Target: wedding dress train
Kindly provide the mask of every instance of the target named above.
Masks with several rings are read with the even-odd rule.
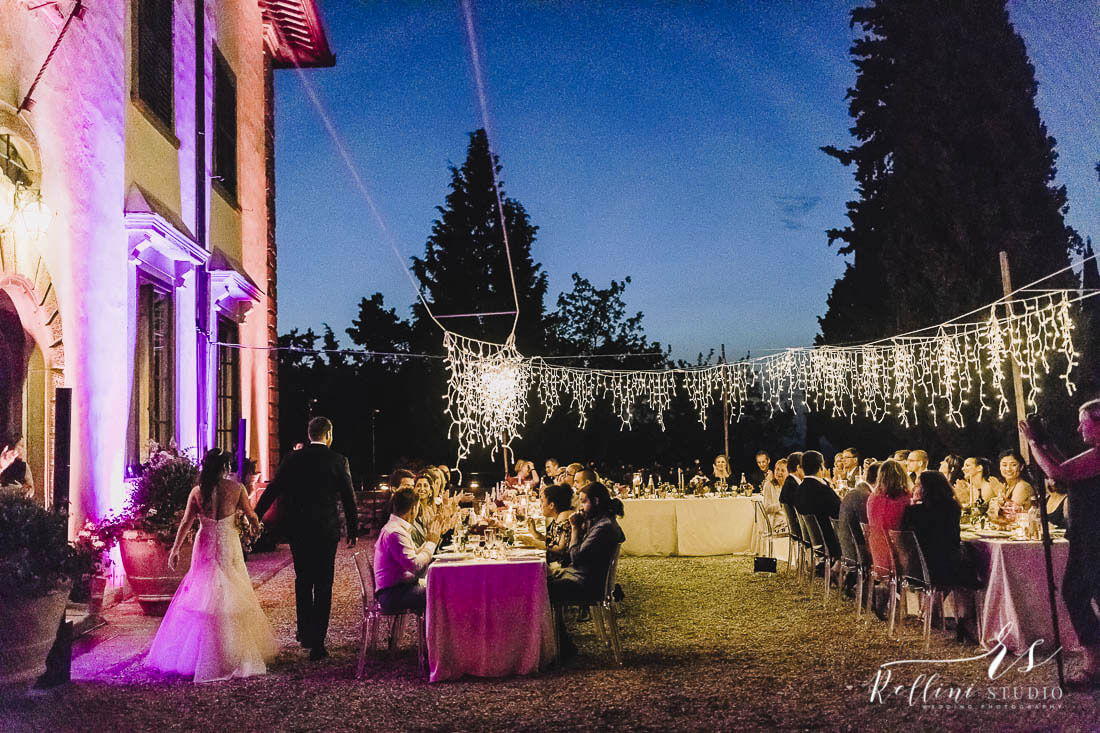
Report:
[[[193,676],[195,682],[222,680],[266,673],[266,663],[274,654],[277,648],[272,628],[260,606],[249,577],[233,515],[217,520],[199,515],[200,527],[194,543],[191,567],[172,600],[146,658],[147,666],[166,672]]]

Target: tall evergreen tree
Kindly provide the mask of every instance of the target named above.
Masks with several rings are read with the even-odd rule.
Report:
[[[1055,185],[1055,139],[1048,135],[1035,104],[1036,80],[1023,41],[1011,25],[1004,0],[875,0],[852,11],[852,24],[865,32],[850,48],[859,74],[854,88],[848,90],[856,144],[843,150],[829,145],[822,150],[855,169],[859,199],[848,203],[848,227],[828,231],[830,243],[841,241],[840,254],[852,256],[845,273],[834,286],[821,325],[820,342],[835,343],[875,338],[936,323],[998,298],[1001,294],[997,252],[1007,250],[1017,286],[1067,265],[1069,252],[1080,240],[1064,221],[1067,203],[1065,188]],[[1069,275],[1045,286],[1073,286]]]
[[[424,258],[413,257],[413,269],[423,288],[432,311],[438,314],[514,311],[514,299],[500,222],[497,192],[494,188],[493,166],[500,192],[520,310],[515,340],[521,352],[532,355],[542,353],[544,306],[547,280],[540,264],[534,261],[531,251],[538,227],[532,224],[522,204],[506,196],[500,179],[501,167],[497,156],[491,156],[485,131],[481,128],[469,135],[467,158],[460,168],[452,166],[450,190],[428,237]],[[508,316],[493,316],[479,319],[458,319],[445,322],[449,329],[467,336],[501,343],[510,331],[513,319]],[[414,318],[420,347],[439,346],[439,333],[419,304],[414,304]]]

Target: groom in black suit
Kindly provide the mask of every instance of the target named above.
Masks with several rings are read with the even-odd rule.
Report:
[[[280,499],[281,516],[285,517],[294,564],[298,638],[303,646],[310,649],[309,659],[317,660],[328,656],[324,644],[330,617],[335,558],[340,536],[338,502],[342,502],[347,526],[347,545],[355,546],[357,534],[357,512],[348,462],[345,457],[331,450],[333,425],[326,417],[315,417],[308,424],[309,445],[293,452],[285,458],[256,506],[257,515],[262,517],[276,499]]]

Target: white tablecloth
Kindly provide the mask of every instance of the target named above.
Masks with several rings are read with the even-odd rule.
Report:
[[[665,555],[700,556],[731,554],[749,552],[752,547],[754,519],[754,504],[760,497],[696,497],[677,499],[633,499],[624,501],[625,516],[618,521],[626,536],[621,552],[626,555]]]
[[[983,646],[995,646],[999,633],[1006,647],[1015,654],[1022,654],[1037,640],[1045,640],[1042,650],[1053,651],[1053,636],[1043,548],[1041,542],[988,539],[968,539],[968,543],[975,549],[980,571],[989,581],[979,598],[983,625]],[[1068,557],[1069,543],[1064,540],[1056,540],[1051,548],[1062,648],[1068,651],[1080,650],[1080,646],[1061,596],[1062,579]]]
[[[484,677],[497,677],[532,673],[550,662],[557,653],[546,578],[547,566],[543,559],[512,559],[497,561],[437,561],[430,566],[427,576],[427,604],[426,627],[430,677],[431,682],[458,678],[466,674]]]

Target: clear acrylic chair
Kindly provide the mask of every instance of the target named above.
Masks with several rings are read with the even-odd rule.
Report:
[[[381,618],[391,618],[391,624],[388,648],[391,654],[395,652],[404,629],[405,618],[411,615],[416,617],[417,629],[417,656],[418,668],[422,674],[426,673],[427,665],[426,640],[423,614],[417,614],[411,611],[396,613],[386,613],[374,597],[375,578],[372,558],[370,552],[355,552],[354,558],[361,585],[364,614],[362,622],[360,648],[358,656],[356,678],[360,679],[363,673],[368,649],[372,651],[376,648],[378,625]]]
[[[841,549],[841,554],[839,561],[841,568],[844,572],[838,584],[843,590],[843,584],[850,573],[854,573],[856,577],[857,618],[862,614],[862,607],[864,580],[864,568],[856,545],[856,541],[852,532],[845,532],[838,519],[830,517],[830,522],[837,538]]]
[[[881,527],[873,527],[865,523],[860,523],[861,528],[866,539],[869,552],[871,558],[869,574],[872,598],[874,589],[878,584],[885,584],[888,588],[889,598],[888,617],[888,637],[894,638],[895,621],[897,608],[898,579],[895,567],[893,550],[889,537]],[[866,623],[870,623],[870,613]]]
[[[602,597],[589,603],[570,602],[555,604],[553,610],[555,614],[555,635],[559,630],[565,606],[570,606],[590,609],[593,619],[596,623],[601,640],[610,647],[614,661],[617,666],[622,666],[622,654],[615,608],[614,590],[621,547],[621,543],[615,548],[605,580]],[[560,639],[556,641],[560,650]]]
[[[788,571],[791,565],[791,553],[795,551],[797,564],[796,570],[801,581],[801,574],[805,572],[805,568],[809,547],[808,543],[804,537],[798,519],[796,510],[789,504],[783,502],[781,506],[788,519]]]
[[[823,601],[823,606],[827,608],[831,593],[832,567],[832,560],[830,548],[817,516],[810,514],[806,515],[799,513],[798,515],[805,534],[809,539],[813,559],[811,575],[811,598],[813,594],[813,580],[816,576],[816,564],[819,559],[823,562],[823,576],[825,587]]]
[[[761,540],[765,543],[767,557],[774,557],[774,538],[779,537],[789,537],[788,532],[776,531],[774,526],[768,513],[765,509],[763,502],[759,501],[754,501],[755,513],[757,525],[761,530],[759,536]],[[788,543],[788,556],[787,565],[789,570],[791,559],[790,540]],[[760,552],[761,548],[757,548],[758,555]]]

